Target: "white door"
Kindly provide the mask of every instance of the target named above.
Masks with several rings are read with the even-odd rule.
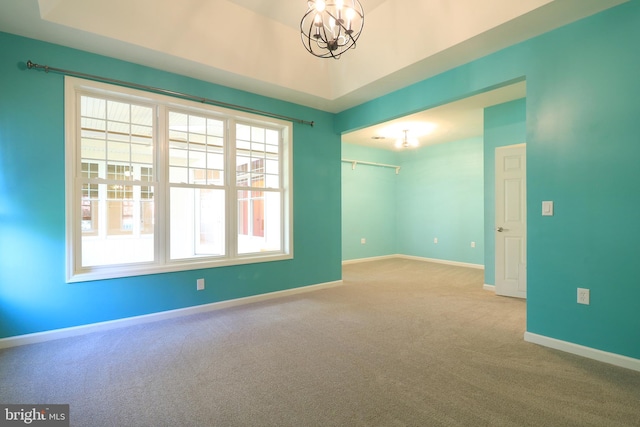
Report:
[[[526,169],[526,144],[519,144],[510,146],[496,148],[495,169],[496,188],[495,231],[496,240],[495,251],[495,294],[514,297],[526,298]]]

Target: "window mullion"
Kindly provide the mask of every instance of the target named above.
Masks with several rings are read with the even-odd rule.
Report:
[[[287,209],[288,203],[285,197],[288,194],[284,191],[285,185],[285,173],[288,173],[288,167],[284,167],[290,162],[285,158],[289,155],[289,151],[285,146],[284,131],[280,130],[278,135],[279,143],[279,162],[278,166],[279,174],[279,183],[278,190],[280,193],[280,207],[281,211],[280,224],[282,232],[280,233],[281,248],[289,251],[289,245],[287,242],[288,237],[287,224],[290,220],[288,217]],[[286,177],[286,182],[288,182],[290,178]]]
[[[227,119],[227,141],[225,141],[226,153],[225,151],[227,165],[226,169],[227,173],[226,212],[226,228],[227,256],[233,258],[237,257],[238,251],[237,241],[238,237],[238,202],[236,176],[236,123],[234,119]]]
[[[164,265],[169,258],[170,237],[169,228],[170,219],[168,173],[168,137],[167,108],[163,105],[157,105],[155,108],[154,144],[156,165],[154,165],[154,176],[157,190],[154,194],[155,222],[154,232],[157,237],[155,244],[155,259],[159,264]]]
[[[82,266],[82,241],[80,203],[78,195],[81,191],[82,184],[80,179],[81,161],[81,95],[78,91],[74,91],[73,96],[75,103],[69,106],[70,110],[67,115],[71,121],[68,125],[66,140],[66,169],[67,189],[70,184],[73,190],[70,199],[67,195],[66,211],[68,240],[72,243],[67,248],[67,254],[68,258],[67,267],[67,278],[72,277],[75,272]],[[67,93],[65,94],[69,98],[71,94]]]

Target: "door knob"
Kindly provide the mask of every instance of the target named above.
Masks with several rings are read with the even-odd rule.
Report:
[[[496,230],[498,232],[503,232],[504,228],[503,230],[503,227],[497,227]]]

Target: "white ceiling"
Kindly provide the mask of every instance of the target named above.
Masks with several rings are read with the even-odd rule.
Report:
[[[395,144],[396,140],[403,137],[403,130],[409,130],[408,136],[417,138],[421,147],[423,146],[467,139],[484,135],[484,108],[517,99],[525,98],[526,94],[526,82],[517,83],[483,93],[421,112],[342,135],[342,142],[389,150],[395,150]],[[425,126],[433,129],[429,133],[420,132],[420,128]]]
[[[626,1],[620,0],[361,0],[365,11],[365,27],[356,49],[345,53],[339,60],[315,58],[306,51],[300,41],[299,22],[307,7],[305,0],[0,0],[0,30],[129,61],[223,85],[285,100],[331,112],[338,112],[544,32]],[[42,64],[42,59],[25,52],[25,59]],[[53,60],[45,65],[64,68]]]
[[[0,30],[96,53],[331,112],[339,112],[503,48],[626,1],[618,0],[360,0],[365,11],[365,27],[356,48],[343,54],[340,60],[316,58],[307,52],[300,41],[299,25],[308,3],[301,0],[0,0]],[[483,131],[483,107],[525,97],[525,82],[344,135],[342,141],[393,150],[395,139],[401,136],[404,129],[414,129],[416,123],[432,123],[435,130],[428,135],[419,135],[420,146],[480,136]],[[24,60],[42,61],[26,52]],[[54,61],[43,65],[65,68]]]

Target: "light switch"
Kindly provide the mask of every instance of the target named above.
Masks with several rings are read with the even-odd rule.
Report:
[[[543,201],[542,204],[542,215],[545,216],[553,216],[553,201]]]

